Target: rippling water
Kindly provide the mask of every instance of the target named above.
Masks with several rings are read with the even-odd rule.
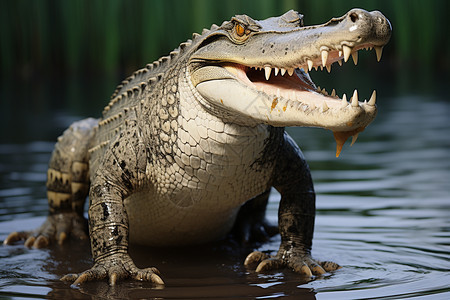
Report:
[[[81,288],[73,289],[57,279],[65,273],[82,271],[90,265],[89,245],[72,242],[68,245],[42,250],[25,249],[22,245],[0,246],[0,297],[37,298],[83,298],[91,296],[115,298],[233,298],[281,298],[286,297],[310,299],[450,299],[450,103],[434,98],[419,97],[387,98],[380,106],[380,112],[375,122],[367,128],[353,147],[346,146],[339,159],[335,159],[331,133],[317,129],[288,129],[303,149],[312,170],[317,193],[317,213],[313,252],[313,257],[337,261],[344,268],[308,283],[287,269],[267,274],[256,274],[242,266],[243,259],[251,249],[238,250],[232,242],[224,242],[195,248],[155,250],[135,247],[130,251],[139,266],[156,265],[162,271],[166,286],[161,290],[147,283],[126,281],[111,289],[106,282],[84,284]],[[54,143],[33,141],[27,144],[0,144],[0,241],[11,231],[36,228],[43,222],[47,209],[44,184],[47,163]],[[275,223],[279,196],[273,193],[268,210],[268,218]],[[281,239],[276,235],[260,250],[276,250]]]

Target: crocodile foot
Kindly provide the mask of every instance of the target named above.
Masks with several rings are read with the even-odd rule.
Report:
[[[137,268],[128,254],[114,254],[103,259],[98,260],[91,269],[90,269],[78,274],[67,274],[60,279],[63,281],[73,282],[73,287],[84,282],[91,281],[102,280],[108,277],[110,286],[114,285],[120,280],[128,278],[141,281],[149,281],[160,285],[164,285],[164,283],[160,276],[159,270],[155,268],[149,268],[141,269]]]
[[[255,264],[258,264],[256,268],[256,272],[263,272],[287,267],[292,269],[295,272],[310,277],[314,275],[319,276],[327,272],[333,271],[341,268],[337,263],[327,261],[323,262],[313,260],[309,254],[300,256],[286,256],[278,254],[275,256],[271,256],[265,253],[258,251],[254,251],[248,255],[244,263],[247,266]]]
[[[27,247],[40,248],[47,247],[51,242],[56,240],[59,244],[63,244],[69,235],[81,240],[85,240],[88,238],[87,233],[87,223],[84,217],[81,216],[74,212],[69,212],[65,213],[61,213],[49,215],[43,225],[37,231],[30,231],[14,232],[10,233],[3,243],[6,245],[14,243],[21,240],[25,241],[24,245]]]

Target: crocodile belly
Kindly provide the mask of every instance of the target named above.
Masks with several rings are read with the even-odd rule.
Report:
[[[211,198],[206,194],[202,195],[196,191],[191,191],[187,190],[179,193],[171,198],[168,195],[163,197],[157,194],[153,189],[149,188],[148,190],[135,193],[125,200],[125,206],[129,221],[129,235],[131,243],[152,246],[168,246],[179,245],[198,244],[221,239],[228,233],[233,225],[240,206],[239,203],[230,204],[229,202],[224,202],[223,199]]]

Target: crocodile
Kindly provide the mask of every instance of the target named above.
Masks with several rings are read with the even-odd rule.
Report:
[[[333,18],[321,25],[304,26],[302,14],[292,10],[278,17],[257,21],[246,15],[237,15],[222,23],[193,36],[169,54],[135,72],[117,87],[100,119],[89,118],[72,124],[57,141],[49,163],[47,183],[49,214],[45,222],[36,232],[12,232],[3,243],[10,244],[23,240],[28,247],[42,248],[54,242],[61,244],[70,236],[80,239],[90,239],[94,265],[84,272],[65,275],[62,279],[77,285],[83,282],[108,279],[111,286],[126,278],[164,284],[157,267],[137,268],[128,252],[129,243],[157,246],[169,246],[199,244],[222,239],[236,229],[244,241],[271,232],[265,217],[265,209],[272,186],[281,194],[278,216],[278,226],[281,242],[278,252],[272,255],[257,251],[248,254],[244,264],[260,272],[281,268],[288,268],[309,277],[316,276],[341,268],[337,263],[314,260],[311,254],[315,215],[315,194],[309,167],[299,147],[283,128],[287,126],[319,127],[333,131],[337,144],[336,157],[349,136],[355,141],[358,134],[374,120],[377,111],[375,91],[367,101],[359,101],[356,89],[351,99],[316,87],[308,73],[313,69],[330,70],[333,63],[347,62],[351,56],[356,64],[359,49],[375,49],[378,61],[391,35],[391,22],[378,11],[369,12],[362,9],[352,9],[341,17]],[[83,216],[84,201],[89,196],[88,221]]]

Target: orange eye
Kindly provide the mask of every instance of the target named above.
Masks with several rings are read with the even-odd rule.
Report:
[[[236,24],[235,27],[236,34],[240,37],[242,37],[244,35],[245,31],[245,30],[243,26],[239,24]]]

